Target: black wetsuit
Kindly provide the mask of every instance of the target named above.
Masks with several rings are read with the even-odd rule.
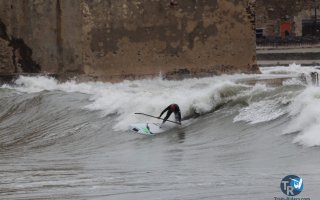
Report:
[[[159,117],[160,118],[167,110],[167,114],[163,121],[163,123],[165,123],[172,113],[173,111],[175,115],[175,120],[180,123],[181,123],[181,114],[179,106],[176,104],[172,104],[170,105],[162,111]]]

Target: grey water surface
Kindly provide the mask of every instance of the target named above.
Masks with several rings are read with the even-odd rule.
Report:
[[[154,136],[144,136],[124,130],[118,131],[112,127],[116,122],[116,115],[103,115],[98,111],[82,109],[92,101],[90,95],[78,92],[66,92],[58,90],[45,90],[38,92],[28,93],[6,88],[0,89],[0,199],[107,199],[113,200],[150,199],[154,200],[197,199],[272,199],[285,196],[280,189],[281,178],[291,174],[299,175],[304,181],[304,189],[299,197],[308,197],[315,200],[320,198],[320,165],[319,146],[308,147],[292,142],[297,133],[283,134],[283,129],[285,129],[292,117],[286,113],[272,120],[259,123],[250,123],[243,121],[234,121],[240,109],[246,106],[242,98],[256,99],[256,101],[275,98],[281,95],[290,95],[284,92],[292,91],[290,99],[305,89],[299,86],[289,87],[282,86],[276,90],[249,97],[240,97],[236,100],[227,101],[214,111],[203,114],[190,120],[182,126]]]

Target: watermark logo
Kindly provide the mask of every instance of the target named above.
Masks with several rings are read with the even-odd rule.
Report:
[[[301,178],[295,175],[289,175],[285,177],[281,180],[280,187],[283,193],[288,196],[295,196],[301,193],[303,189],[304,186],[303,181]]]

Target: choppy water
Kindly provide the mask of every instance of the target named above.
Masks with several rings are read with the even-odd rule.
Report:
[[[279,187],[281,179],[286,175],[295,174],[303,178],[305,185],[300,197],[320,198],[319,184],[320,176],[320,88],[302,82],[296,77],[303,72],[308,74],[316,69],[293,65],[289,67],[262,68],[263,75],[236,75],[178,81],[165,81],[160,78],[150,80],[130,81],[115,84],[105,83],[78,83],[74,82],[60,83],[49,77],[20,77],[14,85],[3,85],[0,89],[0,199],[162,199],[274,199],[274,197],[284,197]],[[137,111],[157,115],[169,104],[173,102],[179,104],[183,115],[187,120],[183,122],[183,126],[155,136],[144,136],[128,132],[127,128],[130,123],[150,121],[155,120],[132,114]],[[283,85],[271,85],[260,83],[252,85],[245,84],[243,80],[284,77],[291,76]]]

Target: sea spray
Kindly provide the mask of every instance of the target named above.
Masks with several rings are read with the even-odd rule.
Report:
[[[297,96],[289,107],[290,111],[289,113],[293,120],[288,124],[287,128],[282,132],[286,134],[299,132],[297,133],[299,134],[295,137],[294,142],[304,145],[309,146],[320,146],[320,137],[319,133],[320,123],[320,87],[313,87],[309,86],[311,87],[306,88],[302,93]]]

